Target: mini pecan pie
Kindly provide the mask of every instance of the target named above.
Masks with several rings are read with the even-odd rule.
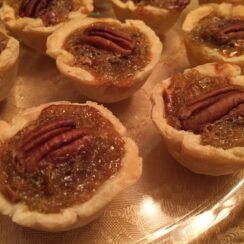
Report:
[[[56,64],[61,73],[70,78],[80,91],[80,92],[88,97],[101,102],[114,102],[126,99],[142,86],[158,62],[161,55],[162,45],[155,33],[141,21],[128,20],[125,24],[113,19],[98,19],[87,18],[83,20],[78,19],[70,21],[57,30],[48,38],[47,47],[47,53],[54,58],[56,58]]]
[[[159,35],[163,34],[167,31],[174,25],[178,18],[181,13],[186,7],[189,4],[190,0],[163,0],[161,1],[155,0],[110,0],[113,6],[116,15],[119,19],[123,21],[127,19],[140,19],[144,21],[148,25]]]
[[[61,231],[78,227],[86,224],[96,218],[106,205],[124,188],[131,185],[140,177],[142,168],[141,162],[136,144],[126,136],[126,130],[117,118],[109,111],[103,107],[91,102],[84,104],[74,104],[65,102],[46,104],[39,107],[30,109],[15,118],[12,126],[1,120],[0,125],[0,159],[0,210],[2,214],[10,215],[15,223],[40,230]]]
[[[64,22],[71,19],[79,17],[83,18],[93,10],[93,0],[4,0],[3,5],[0,11],[0,18],[6,25],[9,30],[18,38],[25,44],[40,53],[45,53],[46,49],[46,41],[48,36],[55,30]]]
[[[17,74],[18,67],[19,51],[19,42],[15,39],[12,37],[8,36],[5,32],[5,30],[0,30],[0,101],[4,100],[7,96],[9,92],[12,87]]]
[[[224,3],[219,5],[215,4],[204,5],[190,12],[187,16],[183,25],[183,29],[185,33],[185,41],[188,57],[192,65],[203,64],[210,61],[225,61],[239,65],[244,70],[244,6],[240,5],[235,5]]]
[[[152,99],[153,104],[152,119],[160,131],[170,152],[175,159],[183,165],[194,172],[203,174],[214,175],[222,175],[231,173],[244,168],[244,76],[240,75],[240,67],[226,63],[210,63],[187,70],[182,74],[178,74],[164,81],[156,87]]]

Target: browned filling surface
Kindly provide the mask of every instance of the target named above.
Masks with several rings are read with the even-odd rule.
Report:
[[[0,55],[5,48],[6,48],[8,41],[8,37],[7,37],[2,33],[0,31]]]
[[[152,6],[160,8],[165,8],[171,10],[179,10],[183,9],[188,5],[190,1],[188,0],[131,0],[137,5],[140,6]],[[121,0],[121,2],[126,3],[130,1],[132,1],[130,0]]]
[[[187,37],[198,42],[198,43],[206,45],[212,48],[218,49],[220,53],[226,57],[232,57],[242,55],[244,54],[244,19],[232,18],[234,19],[220,17],[211,15],[202,19],[198,24],[191,32]]]
[[[58,24],[66,20],[67,20],[68,16],[71,11],[75,11],[79,9],[79,8],[82,4],[82,0],[7,0],[6,2],[16,10],[16,15],[22,17],[40,18],[42,19],[45,26],[50,26]]]
[[[85,28],[79,29],[72,33],[66,40],[63,48],[69,52],[74,56],[74,61],[73,65],[80,67],[91,73],[101,84],[105,83],[109,86],[129,87],[132,85],[133,79],[136,73],[142,71],[149,62],[151,57],[148,38],[135,27],[123,27],[117,24],[116,24],[98,22]]]
[[[173,77],[170,85],[163,95],[165,103],[165,110],[167,119],[169,124],[177,129],[182,130],[190,131],[201,135],[201,141],[203,145],[210,145],[227,149],[240,146],[244,147],[244,91],[243,87],[231,84],[227,78],[204,76],[194,69],[184,74],[178,74]]]
[[[56,213],[67,207],[87,201],[94,195],[104,182],[117,173],[121,167],[121,161],[125,154],[124,147],[124,142],[120,136],[115,130],[111,122],[104,118],[100,112],[94,108],[89,106],[61,105],[52,105],[42,111],[37,120],[33,121],[8,141],[0,145],[0,190],[9,201],[14,202],[25,202],[30,210],[46,213]]]

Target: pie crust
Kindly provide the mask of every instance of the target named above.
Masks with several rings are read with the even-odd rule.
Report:
[[[82,204],[69,207],[64,209],[59,213],[49,214],[45,214],[34,211],[30,211],[24,203],[20,203],[14,204],[10,202],[0,193],[0,213],[7,215],[12,218],[12,221],[23,226],[35,229],[49,231],[53,232],[69,230],[75,228],[80,227],[90,222],[99,216],[104,208],[120,191],[136,182],[140,176],[142,171],[142,160],[138,155],[138,149],[134,141],[128,137],[125,127],[121,123],[109,110],[104,107],[92,102],[88,102],[85,104],[74,104],[67,102],[57,102],[55,103],[45,104],[38,107],[31,108],[13,118],[12,125],[0,120],[0,140],[2,142],[14,136],[17,132],[23,128],[31,121],[35,120],[43,109],[53,104],[70,104],[79,106],[83,106],[87,105],[99,110],[102,115],[112,123],[115,129],[125,142],[125,154],[121,162],[121,168],[116,174],[103,183],[91,199]]]
[[[199,4],[204,4],[213,3],[217,3],[219,4],[224,2],[228,3],[237,4],[243,4],[244,2],[243,0],[199,0]]]
[[[3,2],[3,6],[0,10],[0,19],[4,22],[6,26],[11,32],[14,36],[20,40],[26,45],[41,54],[45,54],[46,50],[46,45],[47,37],[52,33],[59,27],[63,24],[61,23],[51,26],[45,26],[41,18],[17,17],[16,18],[15,10],[5,2]],[[68,16],[68,20],[76,18],[84,18],[88,14],[93,11],[93,0],[83,0],[83,5],[80,9],[76,11],[70,12]]]
[[[231,18],[232,17],[244,18],[244,5],[234,5],[227,3],[223,3],[221,4],[209,4],[201,6],[189,12],[183,24],[183,30],[186,34],[192,31],[194,27],[198,25],[199,21],[203,18],[211,14],[220,16],[221,17],[227,17]],[[189,38],[185,38],[185,44],[188,58],[192,66],[193,66],[210,62],[222,61],[231,63],[236,64],[241,67],[242,70],[244,70],[244,55],[235,56],[231,57],[224,57],[217,49],[209,47],[203,44],[200,45]]]
[[[200,140],[200,135],[193,134],[192,132],[182,130],[178,130],[169,125],[166,119],[164,99],[162,95],[164,90],[168,88],[171,82],[171,78],[168,78],[156,86],[151,98],[153,106],[152,113],[152,119],[156,126],[159,130],[170,153],[177,161],[187,168],[196,173],[216,176],[221,175],[229,174],[244,168],[244,152],[243,147],[236,147],[226,150],[208,145],[201,145]],[[231,83],[240,85],[244,87],[244,76],[241,76],[241,71],[238,66],[226,63],[209,63],[192,68],[207,76],[220,76],[230,79]],[[188,69],[183,72],[185,73],[190,70]]]
[[[128,20],[123,24],[117,20],[111,19],[99,19],[87,18],[85,19],[80,19],[72,20],[64,25],[56,31],[48,38],[47,45],[47,54],[56,59],[56,63],[58,68],[61,73],[70,78],[73,83],[81,93],[90,98],[102,102],[110,103],[123,100],[129,97],[141,87],[147,79],[158,62],[160,58],[162,50],[162,45],[159,39],[152,30],[141,21],[135,20]],[[121,87],[111,84],[104,83],[99,81],[89,72],[77,66],[71,65],[74,59],[74,56],[63,48],[63,46],[67,37],[76,30],[93,24],[96,23],[105,23],[118,24],[122,26],[135,27],[139,29],[146,36],[148,40],[150,59],[147,65],[143,69],[136,72],[131,79],[131,85],[125,87]]]
[[[19,52],[19,42],[15,39],[14,38],[7,35],[4,30],[0,30],[8,39],[5,49],[1,52],[0,57],[0,101],[4,100],[8,95],[8,94],[14,83],[15,79],[17,75],[18,66]]]
[[[123,1],[117,0],[109,0],[112,4],[116,17],[122,21],[124,21],[127,19],[138,19],[142,20],[155,31],[158,35],[162,35],[170,29],[176,22],[182,11],[183,10],[179,10],[171,11],[165,8],[160,8],[148,5],[143,7],[141,6],[138,7],[133,1],[129,1],[126,3],[121,2]]]

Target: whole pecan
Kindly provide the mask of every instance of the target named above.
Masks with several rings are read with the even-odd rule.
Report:
[[[73,157],[77,156],[82,150],[87,148],[90,144],[93,139],[93,135],[92,135],[90,130],[86,128],[75,128],[76,126],[75,122],[71,120],[55,120],[37,127],[36,129],[30,132],[30,133],[22,142],[17,153],[17,169],[21,174],[22,171],[30,173],[34,172],[38,169],[46,166],[46,158],[50,156],[51,161],[55,163],[61,160],[68,160]]]
[[[227,23],[224,23],[224,27],[220,26],[218,31],[216,32],[218,33],[214,33],[213,37],[215,40],[217,44],[223,45],[227,44],[231,44],[231,42],[236,41],[241,39],[242,41],[244,38],[244,20],[236,19],[235,20],[227,21]]]
[[[106,27],[100,26],[91,26],[87,28],[86,28],[83,34],[82,38],[82,42],[87,43],[94,46],[110,51],[116,52],[121,54],[124,55],[128,55],[134,50],[136,46],[136,42],[127,34],[121,31],[116,30],[113,28]]]
[[[52,1],[53,0],[23,0],[21,3],[19,10],[19,16],[22,17],[40,17],[41,14],[47,9],[49,5]]]
[[[222,118],[224,116],[230,113],[236,109],[242,104],[244,103],[244,91],[237,86],[229,86],[231,87],[221,88],[217,90],[209,92],[201,96],[192,102],[182,107],[179,111],[179,121],[180,119],[182,129],[192,131],[196,133],[200,132],[207,123],[211,123]]]

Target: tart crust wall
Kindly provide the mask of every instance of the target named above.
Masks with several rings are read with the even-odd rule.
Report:
[[[223,0],[225,1],[221,0],[199,0],[199,4],[203,4],[216,3],[220,4],[224,2],[228,3],[237,4],[243,4],[244,2],[243,0]]]
[[[19,42],[15,39],[11,37],[8,36],[9,39],[5,48],[0,55],[0,101],[4,100],[8,95],[10,90],[12,87],[16,78],[18,69],[19,48]]]
[[[45,214],[34,211],[30,211],[24,203],[13,204],[8,201],[0,193],[0,211],[2,214],[10,216],[14,222],[20,225],[40,230],[51,231],[53,232],[69,230],[75,228],[80,227],[90,222],[99,216],[104,208],[120,191],[136,182],[140,176],[142,171],[142,161],[138,154],[138,149],[134,141],[126,136],[126,130],[120,122],[110,111],[103,107],[91,102],[84,104],[93,107],[99,110],[103,116],[111,122],[116,130],[125,142],[125,154],[121,163],[121,168],[116,175],[112,177],[108,180],[100,187],[92,198],[83,204],[71,206],[71,207],[63,209],[59,214]],[[3,121],[0,121],[0,127],[1,131],[0,136],[0,140],[3,142],[14,135],[31,121],[36,119],[43,109],[53,104],[71,104],[68,102],[58,102],[56,103],[46,104],[33,108],[27,110],[12,121],[13,126]],[[72,104],[73,105],[83,106],[81,104]]]
[[[152,119],[154,123],[159,130],[170,153],[177,161],[187,168],[196,173],[216,176],[221,175],[229,174],[244,168],[244,152],[242,147],[237,147],[226,150],[208,145],[204,146],[200,144],[200,135],[196,135],[188,131],[178,130],[169,125],[166,119],[165,106],[163,100],[163,91],[167,89],[171,82],[170,78],[163,81],[155,87],[155,89],[151,98],[153,106],[152,113]],[[221,76],[230,78],[231,83],[240,85],[244,87],[244,77],[240,76],[241,72],[239,67],[237,66],[225,63],[212,63],[203,65],[194,68],[204,75],[209,76]]]
[[[185,44],[188,58],[192,66],[194,66],[210,62],[216,62],[220,61],[233,63],[241,67],[242,71],[244,71],[244,55],[237,56],[233,57],[224,57],[219,51],[214,48],[211,48],[206,45],[200,43],[196,43],[195,41],[188,39],[190,38],[185,38]],[[182,27],[185,34],[189,33],[199,22],[203,18],[211,14],[217,14],[218,16],[229,17],[240,17],[244,18],[244,5],[234,5],[227,3],[223,3],[219,5],[217,4],[210,4],[201,6],[194,10],[193,10],[187,15]]]
[[[161,35],[168,31],[176,22],[181,12],[182,11],[170,11],[167,9],[163,8],[159,8],[151,6],[138,7],[131,1],[126,2],[128,3],[124,3],[119,0],[109,0],[112,4],[116,17],[122,21],[124,21],[127,19],[138,19],[142,20],[149,26],[159,35]]]
[[[142,86],[158,62],[160,58],[162,50],[162,45],[159,39],[152,30],[141,21],[131,20],[127,20],[124,25],[130,27],[137,27],[149,40],[150,55],[151,55],[149,63],[142,70],[137,72],[132,79],[132,85],[128,87],[122,88],[115,86],[108,86],[106,84],[100,84],[92,74],[84,69],[71,65],[74,58],[72,54],[63,49],[63,45],[67,37],[74,31],[83,27],[97,22],[101,22],[101,20],[87,18],[83,20],[78,19],[71,21],[65,24],[48,38],[47,45],[47,54],[56,59],[56,63],[58,68],[61,73],[70,78],[71,81],[77,88],[80,92],[88,97],[101,102],[111,103],[123,100],[130,96]],[[112,19],[101,19],[106,23],[120,23],[119,21]]]
[[[35,18],[37,19],[27,17],[21,18],[16,17],[14,9],[10,6],[4,2],[2,7],[0,10],[0,19],[4,22],[6,26],[13,34],[17,38],[23,42],[24,44],[38,52],[38,53],[45,54],[46,50],[46,45],[47,37],[55,30],[62,25],[62,23],[52,26],[45,27],[42,20],[39,18]],[[70,12],[68,16],[68,20],[76,18],[85,18],[87,14],[93,11],[93,0],[83,0],[84,5],[80,9],[76,11]]]

